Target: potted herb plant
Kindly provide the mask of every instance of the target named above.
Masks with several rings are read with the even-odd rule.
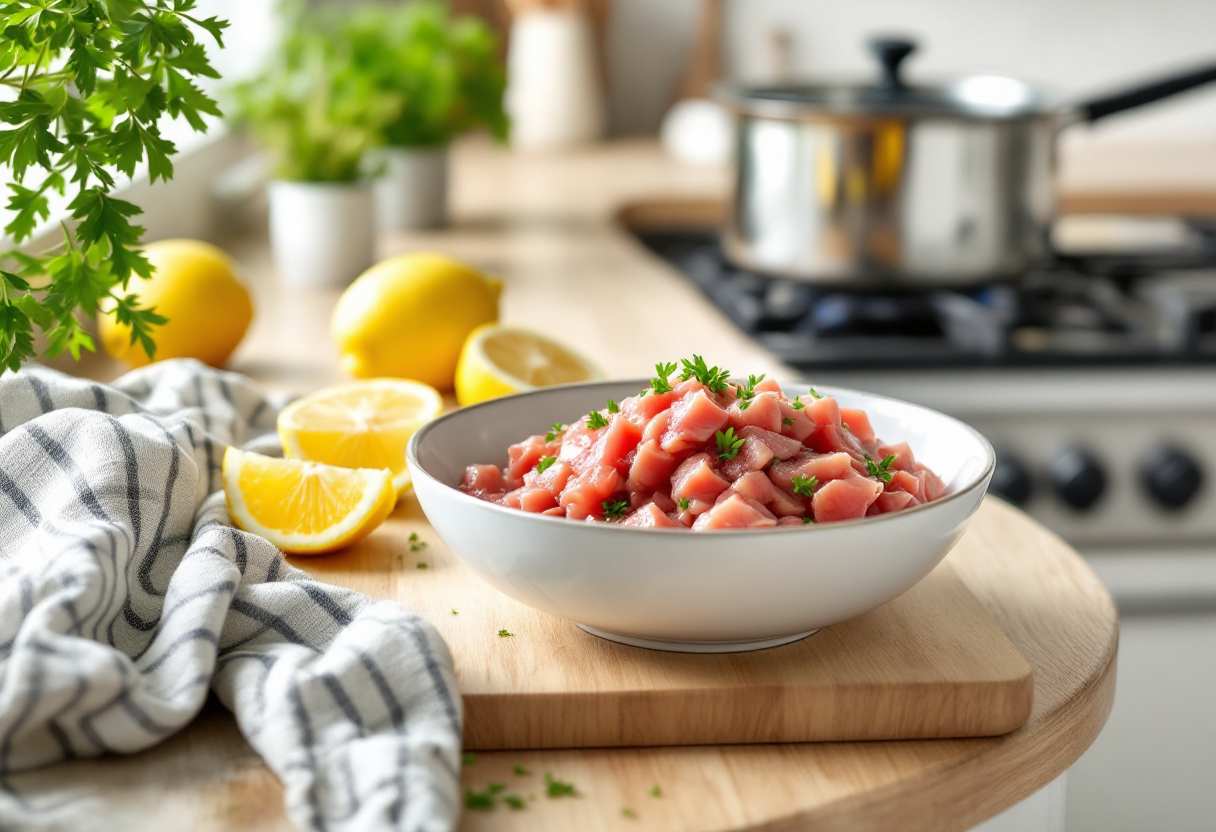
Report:
[[[356,69],[388,99],[398,102],[399,108],[380,130],[382,171],[376,190],[379,225],[387,231],[442,226],[447,215],[448,145],[457,135],[482,127],[498,140],[505,140],[510,125],[502,104],[506,75],[497,58],[497,36],[481,21],[474,17],[449,18],[445,5],[434,2],[415,2],[400,6],[368,5],[350,17],[338,31]]]
[[[325,33],[321,19],[297,17],[272,61],[260,74],[234,88],[239,119],[271,154],[274,174],[268,188],[271,245],[280,281],[303,289],[345,286],[373,263],[375,252],[375,210],[371,179],[366,176],[365,154],[377,142],[385,122],[400,109],[399,102],[374,86],[366,75],[356,70],[341,42]]]

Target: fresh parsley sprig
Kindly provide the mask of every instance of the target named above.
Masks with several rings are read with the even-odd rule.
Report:
[[[803,497],[811,497],[820,484],[816,476],[796,475],[792,481],[793,491],[795,495]]]
[[[542,474],[557,461],[557,456],[548,456],[542,458],[538,463],[535,469],[538,475]]]
[[[690,503],[690,499],[686,497],[680,499],[677,503],[678,507],[682,510],[688,510]]]
[[[644,389],[639,396],[645,396],[647,392],[653,392],[656,394],[671,392],[673,388],[670,384],[668,379],[677,369],[677,364],[673,362],[671,363],[659,363],[655,364],[656,377],[650,380],[650,389]]]
[[[743,437],[737,437],[733,427],[729,427],[725,432],[717,431],[715,435],[718,451],[719,458],[723,460],[729,460],[735,458],[745,441]]]
[[[740,403],[739,406],[741,411],[747,409],[751,404],[755,396],[755,386],[766,378],[766,374],[762,374],[758,376],[749,375],[746,386],[736,385],[737,397]]]
[[[609,414],[615,414],[620,412],[619,406],[615,400],[609,399],[607,402],[607,409]]]
[[[587,426],[592,429],[598,429],[607,427],[609,423],[602,413],[598,411],[592,411],[588,416],[586,422]]]
[[[629,503],[625,500],[619,500],[615,501],[607,500],[600,503],[604,512],[605,520],[618,520],[625,516],[629,508]]]
[[[681,380],[686,380],[694,378],[715,393],[720,392],[727,387],[730,374],[729,369],[721,369],[716,366],[709,367],[701,356],[693,354],[693,360],[682,359],[683,371],[680,376]]]
[[[546,793],[549,798],[556,798],[570,796],[575,796],[577,793],[574,784],[556,779],[550,772],[545,772],[544,777],[546,788]]]
[[[559,422],[554,422],[545,436],[545,442],[551,442],[565,431],[565,426]]]
[[[128,291],[132,275],[147,279],[152,273],[151,263],[137,248],[145,230],[131,221],[142,210],[111,195],[118,173],[130,176],[145,162],[151,183],[171,179],[176,146],[160,133],[162,118],[182,116],[196,132],[208,129],[204,116],[220,116],[218,104],[194,83],[198,77],[218,78],[196,33],[203,30],[221,47],[226,21],[192,15],[196,0],[126,0],[122,2],[11,0],[0,13],[0,84],[16,94],[0,106],[0,164],[10,169],[8,221],[3,230],[15,246],[0,254],[0,370],[17,370],[24,360],[36,357],[35,326],[46,335],[46,357],[95,349],[79,318],[104,311],[131,328],[131,338],[152,358],[156,349],[152,333],[166,319],[140,304],[136,291]],[[24,252],[15,247],[30,240],[40,223],[51,218],[51,193],[71,197],[59,242],[35,253]]]
[[[891,482],[893,478],[893,474],[888,470],[890,465],[896,460],[896,455],[888,455],[880,463],[875,463],[867,453],[864,457],[869,475],[877,478],[883,482]]]
[[[796,410],[801,410],[805,408],[805,404],[800,401],[796,400],[792,403],[792,407]]]
[[[813,398],[817,400],[824,398],[819,394],[813,386],[808,388],[809,395]]]

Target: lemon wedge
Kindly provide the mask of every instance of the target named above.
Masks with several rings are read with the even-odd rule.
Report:
[[[603,375],[595,365],[564,346],[546,337],[530,331],[491,323],[475,329],[469,336],[462,349],[456,372],[457,399],[461,405],[468,405],[498,397],[541,387],[601,379]]]
[[[285,455],[289,458],[319,462],[349,468],[377,468],[390,470],[394,488],[400,494],[407,492],[412,484],[405,460],[406,444],[420,426],[439,415],[443,406],[442,396],[434,388],[416,381],[393,379],[376,379],[327,388],[295,401],[281,412],[277,424]]]
[[[385,519],[396,503],[396,494],[389,471],[380,469],[348,469],[311,462],[272,458],[230,447],[225,452],[222,470],[226,500],[231,517],[238,528],[260,535],[287,553],[320,554],[345,547],[365,537]]]

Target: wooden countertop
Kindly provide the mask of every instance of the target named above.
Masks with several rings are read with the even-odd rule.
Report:
[[[484,753],[462,773],[465,787],[480,789],[493,780],[508,782],[517,760],[534,772],[552,771],[577,784],[580,798],[536,801],[524,812],[465,813],[461,829],[619,829],[708,830],[732,829],[963,830],[1015,803],[1060,775],[1095,739],[1112,707],[1118,627],[1114,605],[1096,577],[1068,546],[1022,513],[989,499],[949,561],[1035,670],[1035,705],[1027,726],[996,739]],[[460,147],[455,166],[453,228],[384,241],[381,254],[436,247],[500,274],[506,283],[502,319],[547,331],[599,360],[611,375],[646,375],[654,361],[697,352],[737,370],[794,375],[736,330],[689,284],[626,235],[613,219],[625,204],[652,199],[704,200],[719,197],[725,185],[720,171],[674,168],[648,143],[623,143],[559,157],[520,158],[479,144]],[[122,828],[127,832],[147,830],[290,830],[282,809],[282,788],[237,732],[233,719],[212,702],[192,725],[157,748],[130,757],[66,763],[13,778],[24,792],[73,795],[63,828]],[[292,293],[276,285],[262,230],[254,228],[227,241],[250,275],[257,304],[256,324],[230,365],[273,388],[306,391],[342,379],[326,331],[336,292]],[[371,580],[358,559],[327,558],[311,567],[326,580],[357,587]],[[407,498],[388,522],[426,526],[415,499]],[[74,369],[97,378],[113,378],[120,368],[97,356]],[[662,785],[662,798],[647,796],[652,783]]]

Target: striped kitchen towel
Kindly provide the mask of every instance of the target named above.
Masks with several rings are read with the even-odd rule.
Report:
[[[106,386],[36,367],[0,376],[0,829],[53,827],[56,803],[22,794],[11,774],[62,760],[146,749],[186,725],[200,709],[210,688],[235,715],[243,734],[285,784],[288,815],[304,830],[447,830],[456,821],[461,713],[449,651],[430,623],[397,605],[317,582],[293,567],[265,539],[233,529],[220,491],[222,454],[229,443],[274,454],[276,405],[239,376],[181,360],[150,365]]]

